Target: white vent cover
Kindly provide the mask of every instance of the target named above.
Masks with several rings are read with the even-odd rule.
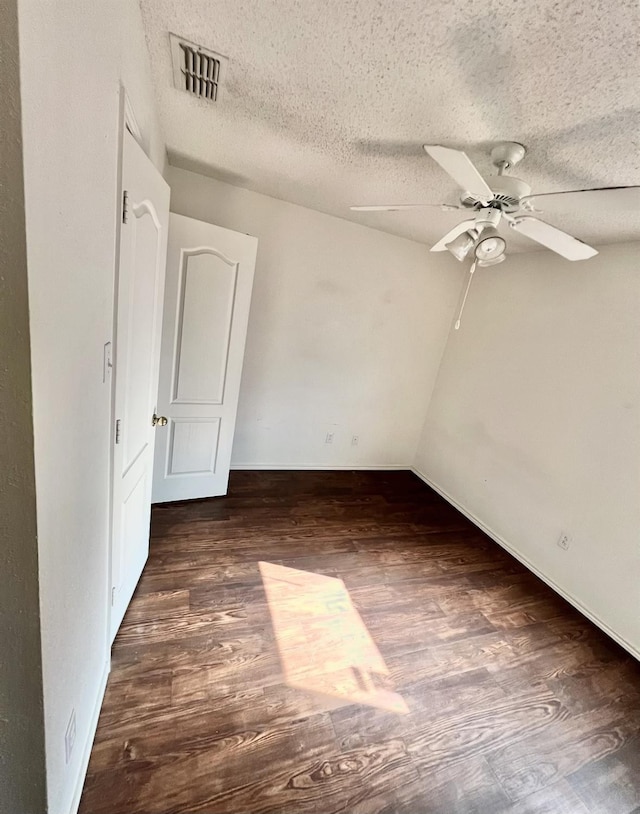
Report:
[[[170,33],[174,81],[175,87],[188,92],[200,98],[207,99],[215,103],[220,97],[220,93],[228,60],[228,58],[197,45]]]

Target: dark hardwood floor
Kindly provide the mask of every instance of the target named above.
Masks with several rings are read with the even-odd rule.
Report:
[[[114,645],[112,668],[80,808],[82,814],[175,814],[182,812],[245,814],[375,814],[503,814],[640,814],[640,665],[409,472],[233,472],[228,497],[155,507],[150,559]],[[403,716],[355,704],[334,709],[282,683],[278,654],[257,563],[259,559],[342,578],[411,712]]]

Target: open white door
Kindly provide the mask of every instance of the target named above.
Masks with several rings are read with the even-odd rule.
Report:
[[[158,410],[169,419],[168,425],[157,432],[153,488],[153,503],[223,495],[227,488],[257,247],[257,238],[172,213],[170,220],[158,403]]]
[[[111,573],[112,581],[111,640],[115,637],[148,556],[155,428],[153,424],[158,383],[162,309],[167,245],[170,190],[163,178],[130,133],[125,130],[123,146],[122,182],[124,192],[123,221],[121,225],[117,301],[115,365],[115,417],[113,483],[112,556]]]

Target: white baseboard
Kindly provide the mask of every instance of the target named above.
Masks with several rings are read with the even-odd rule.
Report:
[[[77,814],[80,802],[97,727],[106,688],[107,681],[110,670],[110,657],[106,663],[104,671],[101,677],[96,700],[90,723],[89,731],[84,746],[80,768],[78,775],[70,809],[70,814]]]
[[[441,487],[418,469],[412,466],[412,472],[447,501],[496,542],[573,606],[633,656],[640,661],[640,651],[613,630],[602,620],[585,606],[575,597],[550,578],[503,538],[459,503]]]
[[[230,470],[271,470],[275,471],[286,470],[296,470],[305,471],[310,470],[333,471],[393,471],[400,470],[411,471],[411,466],[399,464],[363,465],[358,464],[348,465],[310,464],[291,463],[287,464],[261,463],[237,463],[230,466]]]

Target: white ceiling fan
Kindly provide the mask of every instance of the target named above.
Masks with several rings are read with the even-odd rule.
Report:
[[[590,193],[593,204],[593,193],[632,195],[631,206],[640,204],[640,186],[612,187],[532,195],[530,186],[519,178],[504,175],[505,171],[517,165],[526,155],[526,147],[515,142],[499,142],[491,151],[492,162],[498,173],[486,180],[463,151],[436,145],[424,145],[425,150],[456,182],[464,191],[459,205],[439,204],[418,204],[351,206],[354,211],[400,211],[434,207],[444,210],[467,210],[472,217],[466,219],[453,228],[430,249],[435,252],[448,250],[460,262],[472,255],[473,260],[460,311],[455,327],[459,327],[461,314],[476,266],[492,266],[505,260],[507,245],[505,238],[497,232],[497,226],[503,220],[516,231],[572,261],[587,259],[597,254],[597,250],[580,240],[533,216],[546,200],[571,193]]]

